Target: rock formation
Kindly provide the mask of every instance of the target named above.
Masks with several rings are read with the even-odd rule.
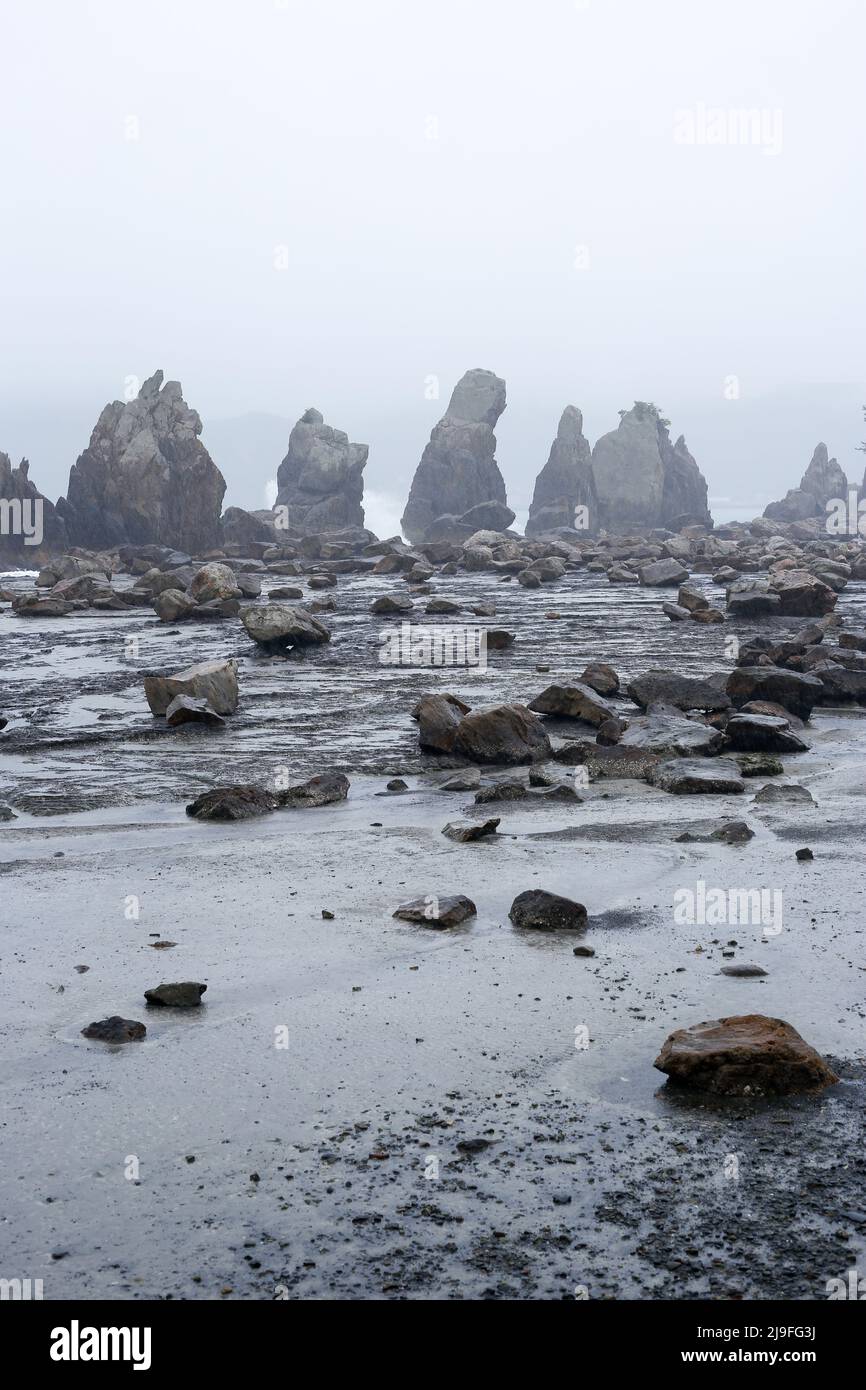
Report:
[[[435,524],[430,540],[466,537],[479,529],[505,530],[515,518],[508,508],[505,485],[495,459],[496,440],[493,430],[506,405],[505,382],[490,371],[475,368],[464,375],[455,387],[446,413],[435,426],[412,481],[409,498],[402,519],[403,532],[413,545],[424,541]]]
[[[687,524],[713,525],[707,505],[707,485],[682,436],[672,445],[669,436],[669,425],[652,403],[636,402],[632,410],[622,412],[619,426],[598,440],[592,452],[592,474],[597,497],[597,524],[592,528],[624,533],[636,527],[665,527],[676,529]]]
[[[570,404],[563,412],[547,463],[537,477],[526,530],[526,535],[535,535],[558,528],[592,529],[597,511],[597,501],[593,476],[591,447],[583,434],[583,420],[581,412]],[[578,506],[587,507],[588,526],[577,524],[583,519],[575,514]]]
[[[288,507],[288,529],[295,534],[315,534],[364,524],[363,497],[363,471],[367,462],[369,445],[350,442],[346,433],[326,425],[320,412],[309,408],[292,429],[286,456],[280,465],[277,476],[278,490],[275,507]]]
[[[203,429],[199,415],[185,404],[179,382],[163,382],[162,370],[144,382],[136,399],[126,403],[115,401],[104,408],[90,438],[90,443],[70,471],[68,496],[57,503],[73,545],[102,549],[126,543],[141,544],[160,543],[196,554],[220,545],[220,511],[226,483],[198,437]]]
[[[42,496],[29,477],[29,462],[25,459],[14,469],[8,456],[0,451],[0,568],[38,568],[49,558],[65,550],[68,543],[66,528],[51,502]]]
[[[768,504],[763,514],[768,519],[785,522],[795,522],[826,515],[826,503],[833,499],[847,500],[849,481],[835,458],[829,460],[827,446],[822,441],[816,447],[809,465],[797,488],[789,490],[784,499]]]

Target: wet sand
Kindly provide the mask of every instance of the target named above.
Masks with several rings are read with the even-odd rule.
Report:
[[[582,804],[477,807],[470,793],[442,793],[422,763],[408,709],[424,689],[451,689],[476,704],[530,696],[594,658],[609,660],[624,678],[655,665],[698,673],[726,669],[720,650],[730,626],[679,632],[660,615],[661,596],[581,574],[531,595],[475,574],[436,583],[437,594],[498,601],[496,623],[519,633],[513,650],[492,654],[487,675],[394,671],[377,665],[379,624],[365,609],[396,581],[341,580],[333,644],[310,659],[266,663],[253,654],[238,623],[161,630],[148,613],[32,623],[0,615],[6,712],[28,711],[0,737],[0,794],[19,814],[0,829],[2,952],[4,1266],[20,1277],[43,1278],[46,1298],[574,1298],[826,1298],[826,1282],[864,1259],[866,852],[863,842],[865,712],[819,709],[806,733],[812,752],[785,759],[787,778],[810,787],[817,804],[773,811],[744,796],[673,797],[638,783],[594,783]],[[715,1016],[754,1011],[784,1018],[836,1065],[843,1081],[815,1099],[713,1102],[672,1092],[651,1063],[670,1030]],[[183,804],[215,781],[266,780],[277,764],[300,776],[337,766],[352,778],[347,804],[226,826],[190,822]],[[162,731],[146,712],[139,673],[241,652],[241,709],[225,731]],[[759,925],[676,926],[673,893],[701,878],[711,885],[784,890],[784,930],[768,940]],[[583,936],[519,932],[507,919],[513,896],[535,885],[585,902],[591,921]],[[466,892],[479,910],[463,927],[439,932],[393,920],[396,904],[417,895]],[[686,822],[746,818],[756,837],[743,847],[675,842]],[[147,1023],[146,1041],[116,1049],[83,1040],[80,1027],[114,1012]],[[208,983],[201,1010],[148,1010],[143,989],[178,978]],[[496,840],[460,846],[440,835],[445,822],[484,812],[502,816]],[[735,960],[761,964],[769,974],[753,980],[721,976],[722,949],[735,938]],[[841,613],[863,614],[863,585],[848,586]],[[407,778],[408,794],[378,796],[393,775]],[[133,662],[123,652],[129,632],[142,638]],[[801,844],[815,850],[811,864],[794,860]],[[572,955],[578,941],[595,948],[589,960]]]

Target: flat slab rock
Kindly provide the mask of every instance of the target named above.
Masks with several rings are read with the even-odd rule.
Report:
[[[754,838],[754,832],[745,821],[733,820],[715,824],[711,822],[695,822],[675,838],[677,843],[706,843],[719,842],[729,844],[743,844]]]
[[[537,889],[524,891],[515,898],[509,911],[509,918],[515,926],[526,928],[583,930],[587,924],[587,911],[583,905],[560,895]]]
[[[200,820],[230,821],[247,819],[267,814],[278,809],[297,809],[319,807],[346,800],[350,784],[344,774],[328,772],[316,775],[307,781],[283,790],[273,790],[254,784],[240,784],[217,788],[202,794],[186,807],[186,814]]]
[[[676,1031],[667,1038],[653,1065],[678,1085],[720,1095],[750,1096],[792,1094],[822,1088],[836,1083],[839,1078],[822,1058],[791,1025],[779,1019],[754,1014],[721,1018]]]
[[[721,758],[696,761],[677,758],[660,764],[653,770],[650,780],[657,787],[674,795],[715,794],[744,793],[745,785],[737,767]]]
[[[146,1035],[146,1029],[145,1025],[137,1021],[125,1019],[120,1016],[112,1016],[105,1019],[93,1022],[80,1031],[85,1038],[116,1044],[120,1044],[143,1039]]]
[[[392,915],[398,919],[432,928],[440,929],[458,925],[476,915],[477,910],[473,901],[463,894],[446,896],[430,895],[401,904]]]

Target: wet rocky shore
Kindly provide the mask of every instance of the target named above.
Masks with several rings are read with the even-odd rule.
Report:
[[[826,1283],[863,1260],[864,938],[863,762],[866,732],[857,635],[866,625],[866,579],[860,547],[766,523],[709,536],[699,528],[602,542],[565,534],[526,542],[506,535],[416,549],[355,536],[337,556],[299,545],[193,557],[78,556],[73,575],[2,575],[0,761],[0,913],[3,919],[4,1165],[8,1258],[57,1298],[826,1298]],[[756,1015],[788,1021],[840,1079],[813,1094],[727,1096],[674,1087],[653,1064],[668,1036],[708,1020]],[[564,696],[535,716],[550,754],[477,760],[447,731],[426,745],[424,696],[451,695],[472,711],[536,704],[544,691],[580,689],[609,708],[575,719]],[[143,682],[209,662],[236,662],[238,707],[221,722],[170,724],[149,710]],[[185,808],[215,787],[301,785],[325,773],[348,779],[348,795],[243,821],[198,821]],[[513,640],[489,644],[483,669],[383,663],[383,636],[403,625],[486,627]],[[782,925],[675,920],[676,894],[705,885],[784,894]],[[251,637],[243,612],[275,605],[312,613],[330,640],[264,644]],[[517,895],[541,889],[586,907],[584,927],[535,931],[513,923]],[[392,915],[408,899],[466,894],[475,914],[440,930]],[[729,773],[724,789],[668,791],[658,766],[694,764]],[[146,1023],[146,1037],[118,1047],[81,1037],[83,1027],[111,1015]],[[167,610],[161,594],[189,595],[212,567],[227,567],[237,589]],[[144,995],[167,980],[207,984],[196,1007],[156,1007]],[[464,844],[441,834],[447,823],[477,825],[492,816],[496,833]],[[742,706],[787,692],[801,712],[742,714]],[[591,662],[612,667],[619,685],[605,694],[580,679]],[[609,774],[629,745],[644,759],[638,777]],[[721,699],[677,697],[683,678],[700,682]],[[667,678],[642,705],[634,697],[653,670]],[[809,795],[761,797],[764,788],[796,785]],[[745,822],[747,837],[712,837]],[[33,613],[52,593],[63,609]],[[441,786],[463,772],[464,791]]]

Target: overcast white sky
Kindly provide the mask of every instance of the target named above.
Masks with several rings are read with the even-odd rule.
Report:
[[[122,396],[125,377],[164,368],[206,420],[260,410],[296,418],[309,403],[371,448],[367,487],[401,494],[454,381],[468,366],[487,366],[507,378],[509,407],[499,427],[501,465],[514,496],[530,489],[566,402],[583,408],[591,438],[616,424],[615,410],[638,397],[656,400],[687,437],[716,494],[728,484],[714,420],[772,391],[846,384],[866,399],[864,101],[866,3],[850,0],[365,0],[2,0],[0,7],[0,258],[3,362],[0,377],[0,449],[30,454],[36,483],[55,494],[104,402]],[[691,112],[700,132],[701,108],[762,108],[773,138],[728,146],[677,142],[677,113]],[[794,459],[766,459],[768,477],[794,485],[822,431],[819,422]],[[852,411],[850,438],[826,440],[847,468],[863,429]],[[43,423],[76,419],[67,449]],[[439,376],[443,400],[424,399],[427,376]],[[737,375],[742,400],[725,401],[724,383]],[[747,459],[736,467],[754,481],[755,459]]]

